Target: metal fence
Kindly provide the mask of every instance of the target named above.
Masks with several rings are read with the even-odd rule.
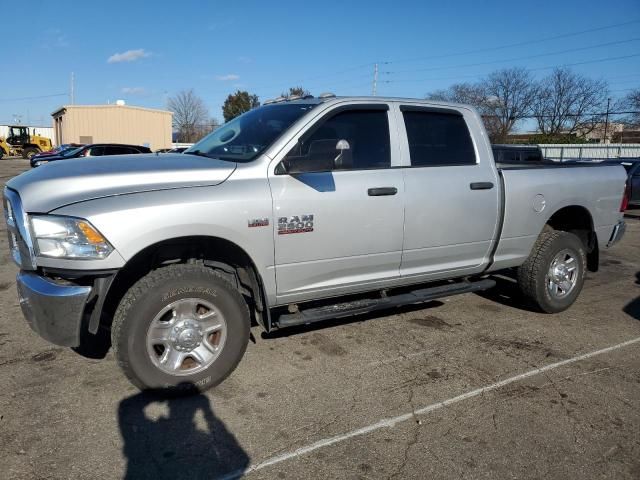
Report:
[[[621,158],[640,158],[640,144],[539,144],[545,158],[557,161],[574,160],[601,160]]]

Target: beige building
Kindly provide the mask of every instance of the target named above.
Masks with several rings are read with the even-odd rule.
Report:
[[[147,146],[153,150],[172,147],[172,112],[161,110],[118,104],[108,105],[70,105],[64,106],[52,113],[54,136],[54,144],[59,145],[65,143],[120,143]]]

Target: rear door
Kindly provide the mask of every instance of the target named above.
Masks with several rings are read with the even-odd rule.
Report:
[[[403,174],[399,167],[399,151],[395,126],[387,103],[335,107],[302,130],[272,163],[269,179],[273,197],[275,258],[278,303],[284,303],[369,289],[399,278],[403,233]],[[306,164],[306,172],[291,174],[284,171],[281,163],[292,169]]]
[[[401,271],[402,277],[439,277],[457,273],[462,275],[480,272],[488,262],[489,251],[497,228],[499,209],[499,188],[497,172],[492,160],[490,147],[481,128],[470,131],[468,125],[476,126],[481,120],[468,109],[435,108],[412,105],[397,105],[396,115],[400,118],[401,147],[409,164],[403,170],[405,189],[405,229]]]

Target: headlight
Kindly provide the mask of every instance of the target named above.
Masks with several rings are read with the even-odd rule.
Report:
[[[40,166],[47,163],[49,162],[46,160],[39,160],[34,163],[35,166]]]
[[[40,256],[69,259],[102,259],[106,257],[113,251],[113,247],[107,241],[88,221],[78,218],[49,215],[31,216],[31,223],[34,239],[36,254]]]

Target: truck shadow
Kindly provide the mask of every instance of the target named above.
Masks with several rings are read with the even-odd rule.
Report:
[[[118,419],[120,431],[123,441],[123,453],[126,458],[126,472],[123,478],[130,480],[145,479],[216,478],[223,476],[230,478],[239,478],[250,463],[249,457],[223,422],[214,415],[209,399],[201,394],[188,397],[182,396],[163,396],[154,393],[142,392],[120,401],[118,412]],[[155,413],[154,418],[150,417],[150,410]],[[163,414],[163,409],[169,413]]]
[[[636,320],[640,320],[640,295],[626,305],[623,309],[624,312]],[[640,271],[636,273],[636,279],[635,283],[640,286]]]
[[[491,279],[496,281],[496,286],[488,290],[476,292],[476,294],[486,299],[500,304],[506,306],[526,311],[536,311],[529,304],[519,289],[515,270],[509,270],[497,275],[492,275]]]

